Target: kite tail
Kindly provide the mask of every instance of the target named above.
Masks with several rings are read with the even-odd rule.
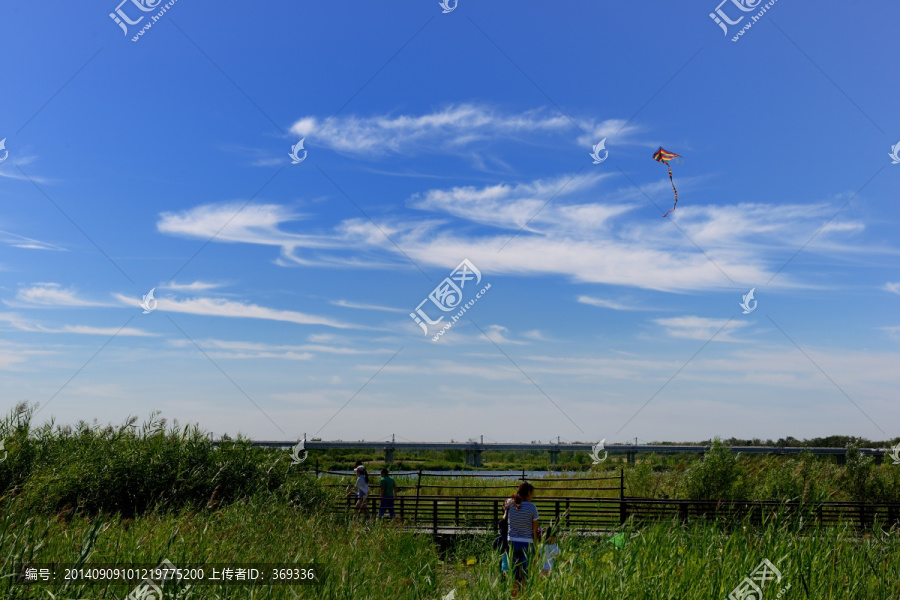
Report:
[[[672,174],[671,167],[666,163],[671,184],[672,184],[674,195],[674,200],[673,208],[663,215],[663,218],[666,218],[668,214],[674,211],[678,201],[677,194],[677,190],[675,186]]]

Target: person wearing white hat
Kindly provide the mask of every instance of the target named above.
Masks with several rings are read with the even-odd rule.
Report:
[[[367,471],[360,461],[357,461],[354,471],[356,476],[356,482],[355,487],[357,499],[355,507],[356,512],[362,514],[364,518],[369,519],[369,513],[366,505],[369,492],[369,484]]]

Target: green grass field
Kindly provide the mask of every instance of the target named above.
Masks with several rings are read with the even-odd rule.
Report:
[[[124,567],[137,564],[264,563],[315,564],[320,583],[306,586],[165,586],[166,598],[197,599],[218,598],[441,599],[453,591],[456,599],[510,598],[510,582],[499,572],[499,556],[491,548],[489,533],[442,540],[406,531],[390,523],[366,522],[326,514],[325,508],[340,488],[326,488],[284,451],[253,448],[244,440],[214,448],[201,430],[156,422],[103,427],[84,424],[72,429],[47,427],[31,430],[29,409],[21,406],[0,423],[5,456],[0,464],[0,598],[123,599],[134,585],[21,584],[14,581],[27,565],[42,563],[109,563]],[[761,527],[738,523],[694,522],[687,526],[664,522],[632,530],[625,524],[625,543],[619,547],[602,538],[562,536],[557,542],[562,552],[548,578],[532,572],[525,597],[572,599],[724,599],[766,558],[778,569],[783,579],[766,585],[764,598],[805,598],[820,600],[900,600],[900,531],[819,529],[801,520],[772,518]],[[811,458],[753,460],[715,451],[681,471],[656,472],[648,461],[625,471],[630,496],[666,492],[725,498],[751,493],[816,502],[826,497],[893,498],[900,468],[852,457],[844,467]],[[512,489],[487,488],[499,482],[460,478],[430,480],[470,486],[469,493],[504,496]],[[540,485],[567,485],[556,479],[536,482]]]
[[[498,555],[491,550],[489,537],[465,537],[441,551],[428,536],[416,536],[386,524],[337,521],[271,502],[240,501],[220,510],[145,516],[134,520],[117,517],[39,517],[5,505],[0,527],[1,569],[5,575],[26,562],[158,563],[165,558],[177,565],[192,563],[316,563],[320,584],[288,587],[195,586],[179,596],[198,599],[297,598],[345,599],[352,598],[439,599],[456,589],[455,598],[509,598],[509,583],[499,572]],[[766,589],[766,599],[790,584],[788,598],[895,600],[900,596],[900,538],[897,531],[860,536],[850,531],[805,529],[772,523],[765,527],[727,530],[707,524],[685,528],[665,522],[630,533],[622,549],[600,540],[564,536],[556,541],[562,550],[549,577],[534,576],[528,587],[528,597],[569,599],[724,598],[766,558],[781,571],[783,581]],[[100,585],[29,587],[4,578],[0,584],[2,598],[124,598],[130,587]],[[170,597],[175,598],[179,591],[172,587]]]

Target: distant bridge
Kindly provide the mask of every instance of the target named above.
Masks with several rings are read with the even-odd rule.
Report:
[[[421,451],[426,450],[459,450],[465,453],[466,465],[473,467],[482,467],[482,451],[545,451],[549,453],[550,464],[557,464],[559,453],[564,451],[581,452],[590,452],[594,449],[592,444],[550,443],[484,443],[480,441],[454,442],[338,441],[306,441],[305,449],[310,451],[340,449],[376,450],[385,452],[385,462],[392,464],[395,450]],[[710,451],[711,446],[689,445],[642,445],[608,444],[600,451],[615,455],[625,455],[628,463],[634,464],[637,453],[654,453],[661,454],[694,453],[702,455]],[[734,446],[729,449],[735,453],[788,455],[809,452],[815,455],[834,455],[839,465],[845,463],[848,448],[753,446]],[[880,464],[891,449],[877,448],[860,448],[860,454],[874,457],[876,464]],[[296,446],[297,441],[251,441],[253,446],[286,448]]]

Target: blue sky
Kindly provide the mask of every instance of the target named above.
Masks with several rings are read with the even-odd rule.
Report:
[[[163,7],[153,0],[129,0],[118,8],[134,22],[125,32],[109,17],[118,4],[53,7],[8,1],[0,7],[0,34],[7,48],[0,115],[0,380],[8,408],[21,401],[41,402],[38,421],[122,421],[156,411],[215,432],[278,439],[695,440],[714,436],[776,438],[846,433],[880,440],[900,436],[900,166],[888,154],[900,142],[899,85],[890,63],[900,7],[856,1],[837,10],[776,1],[736,42],[731,40],[764,4],[730,0],[720,10],[739,22],[726,34],[711,20],[716,5],[459,2],[449,14],[436,1],[390,5],[305,2],[259,8],[227,1],[214,7],[178,0],[146,32],[131,39]],[[445,334],[426,333],[409,316],[465,258],[481,272],[477,287],[465,286],[462,301],[471,303],[478,288],[490,287]],[[651,159],[659,145],[683,156],[672,166],[680,200],[676,212],[665,166]],[[591,147],[605,138],[606,160],[592,164]],[[748,315],[738,305],[752,287],[757,305]],[[301,138],[308,154],[292,165],[290,150]],[[145,315],[139,303],[152,287],[157,304]]]

